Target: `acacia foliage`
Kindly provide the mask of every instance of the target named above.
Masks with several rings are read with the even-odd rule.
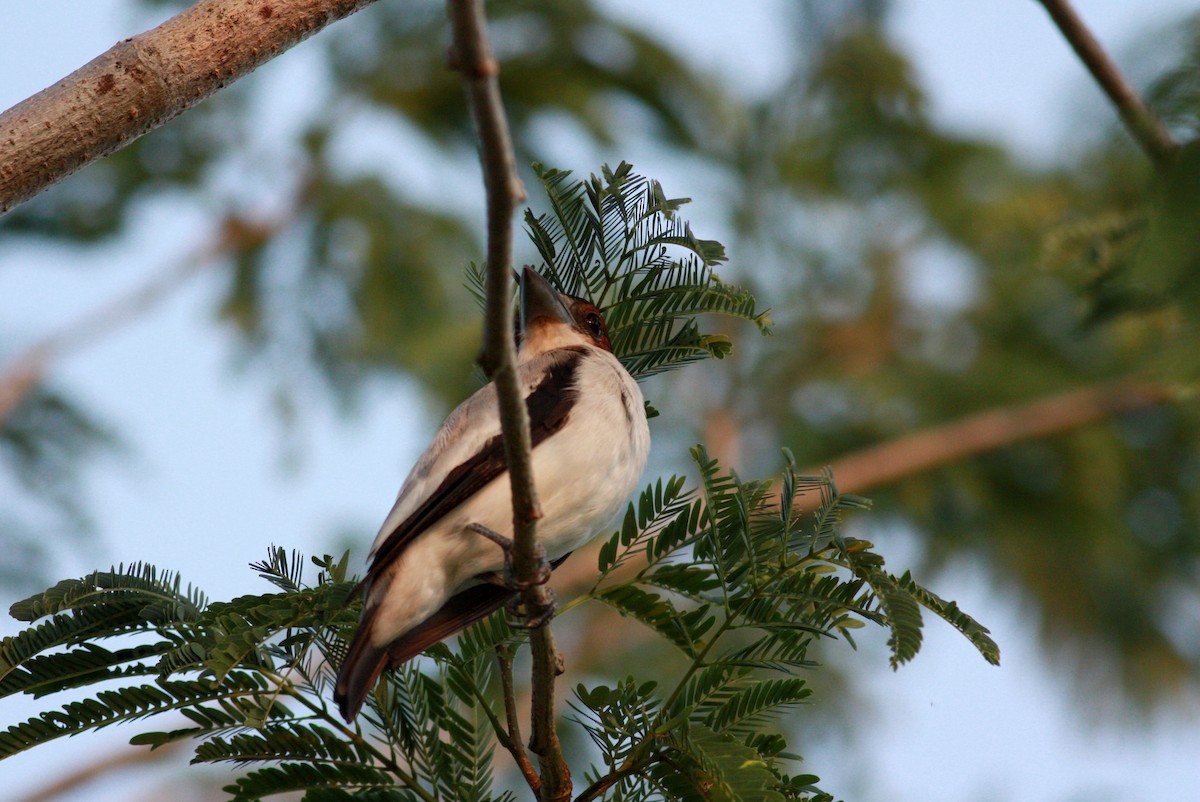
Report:
[[[790,443],[800,464],[811,466],[971,415],[1131,378],[1168,387],[1173,400],[1061,434],[1025,441],[940,468],[919,468],[870,491],[878,507],[915,534],[928,570],[973,563],[1026,609],[1050,656],[1075,658],[1054,674],[1072,683],[1105,678],[1105,696],[1163,702],[1196,683],[1198,658],[1173,601],[1191,592],[1200,545],[1200,483],[1196,483],[1200,408],[1194,401],[1200,300],[1195,281],[1200,49],[1194,14],[1147,36],[1114,43],[1118,62],[1184,147],[1175,163],[1158,172],[1129,141],[1109,106],[1075,104],[1053,155],[1018,149],[996,132],[965,132],[931,111],[930,86],[896,32],[887,0],[802,0],[771,8],[773,32],[786,44],[777,72],[750,92],[734,70],[706,68],[737,47],[694,53],[698,41],[600,0],[497,0],[488,4],[519,164],[562,161],[564,152],[624,153],[645,148],[721,200],[713,213],[748,282],[774,307],[777,336],[726,359],[731,378],[696,390],[696,404],[719,408],[752,439]],[[446,405],[468,392],[479,331],[452,269],[479,253],[475,138],[458,78],[445,69],[446,21],[442,0],[378,3],[115,155],[98,162],[0,220],[7,244],[52,243],[57,252],[140,245],[146,209],[180,203],[234,238],[213,269],[221,284],[210,310],[257,387],[265,381],[284,422],[328,398],[310,389],[325,386],[348,411],[366,380],[403,373]],[[94,469],[105,421],[78,393],[49,386],[0,422],[0,462],[18,482],[0,483],[5,502],[0,537],[16,563],[45,570],[59,533],[79,529],[89,504],[79,472]],[[752,475],[770,472],[772,448],[747,450]],[[129,8],[178,9],[186,0],[125,0]],[[277,114],[280,96],[310,105],[286,121]],[[0,575],[26,593],[35,569]],[[1049,36],[1038,47],[1067,49]],[[46,514],[70,513],[47,526]]]
[[[335,672],[359,618],[346,556],[314,558],[315,582],[305,582],[305,559],[276,547],[254,568],[276,590],[213,603],[173,573],[138,563],[66,581],[12,606],[11,614],[31,626],[0,643],[0,698],[23,692],[40,698],[83,689],[89,694],[0,732],[0,759],[68,735],[180,712],[190,723],[168,731],[143,728],[130,742],[155,748],[179,740],[195,741],[193,763],[230,763],[250,767],[224,789],[237,801],[300,790],[306,799],[486,800],[512,798],[494,786],[497,739],[505,740],[504,711],[496,700],[497,648],[518,649],[526,637],[497,614],[380,680],[354,727],[343,725],[330,701]],[[649,484],[600,551],[597,582],[566,610],[588,602],[606,604],[662,637],[685,656],[685,669],[665,683],[631,675],[617,682],[577,684],[571,721],[591,739],[599,755],[585,773],[589,789],[610,799],[827,800],[810,773],[792,774],[793,755],[777,721],[812,695],[803,674],[818,667],[808,654],[811,643],[871,624],[888,628],[893,666],[915,657],[921,641],[922,608],[960,630],[989,662],[998,663],[999,650],[979,623],[908,577],[890,574],[869,543],[843,535],[838,525],[844,511],[866,507],[864,499],[838,494],[831,476],[801,477],[790,459],[778,481],[743,482],[697,447],[693,452],[700,482],[691,490],[678,475]],[[809,494],[820,495],[816,513],[801,515],[797,501]],[[630,575],[616,570],[634,561],[640,566]]]
[[[142,729],[131,742],[152,747],[182,740],[196,741],[193,762],[253,766],[225,788],[236,801],[301,790],[305,799],[483,800],[513,798],[495,787],[496,744],[509,743],[504,709],[496,703],[497,648],[518,649],[525,637],[497,614],[380,680],[355,725],[346,726],[329,703],[332,681],[359,619],[348,556],[315,558],[316,580],[306,581],[304,559],[276,547],[254,568],[275,590],[214,603],[173,573],[139,563],[68,580],[12,606],[12,615],[31,626],[0,643],[0,697],[22,693],[44,698],[85,689],[88,694],[0,732],[0,759],[68,735],[178,712],[190,723],[171,730]],[[774,722],[811,694],[802,672],[816,668],[808,649],[819,638],[843,636],[868,623],[887,628],[894,667],[911,659],[920,647],[923,609],[954,625],[992,663],[999,651],[983,626],[904,575],[891,575],[869,543],[843,535],[838,525],[844,511],[866,507],[864,499],[838,494],[831,475],[800,476],[790,455],[778,481],[743,481],[697,447],[692,452],[699,483],[691,490],[678,475],[649,484],[599,551],[595,586],[566,607],[565,614],[586,603],[606,605],[658,634],[684,657],[678,675],[580,683],[573,698],[574,722],[597,748],[581,797],[620,799],[826,799],[810,774],[793,774],[786,736]],[[731,351],[729,338],[701,333],[696,314],[740,317],[767,333],[770,321],[747,292],[722,282],[712,270],[725,256],[719,243],[698,238],[678,213],[687,199],[669,199],[659,184],[621,165],[579,182],[554,169],[539,173],[552,199],[548,215],[526,219],[549,276],[563,289],[592,298],[609,316],[616,353],[639,378]],[[815,514],[801,513],[804,496],[820,498]]]

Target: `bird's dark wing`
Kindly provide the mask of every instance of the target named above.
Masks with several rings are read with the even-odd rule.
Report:
[[[397,666],[411,659],[433,645],[453,635],[489,615],[516,598],[519,592],[497,584],[487,583],[473,586],[459,592],[429,618],[388,645],[387,650],[391,666]],[[551,569],[557,569],[571,554],[567,553],[551,562]]]
[[[426,649],[491,614],[516,597],[517,591],[491,583],[482,583],[459,592],[429,618],[384,647],[373,647],[364,628],[356,634],[338,676],[334,697],[344,718],[349,722],[357,716],[368,694],[384,668],[398,666],[418,655]],[[569,552],[552,561],[551,565],[554,570],[568,558]]]
[[[416,537],[498,477],[507,471],[502,435],[497,434],[485,441],[472,456],[452,468],[432,493],[377,544],[373,560],[364,583],[369,583],[379,576]],[[557,353],[532,391],[525,399],[530,421],[531,440],[533,448],[564,426],[577,399],[575,376],[584,349],[564,348]]]

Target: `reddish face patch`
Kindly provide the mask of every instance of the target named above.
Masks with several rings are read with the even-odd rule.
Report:
[[[568,308],[576,324],[577,328],[597,346],[611,352],[612,348],[606,323],[596,306],[585,299],[573,296],[566,296]]]

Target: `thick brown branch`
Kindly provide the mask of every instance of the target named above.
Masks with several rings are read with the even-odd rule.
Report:
[[[1130,133],[1159,168],[1170,164],[1180,147],[1165,126],[1147,107],[1067,0],[1039,0],[1063,35],[1113,104]]]
[[[1021,404],[986,411],[844,455],[831,463],[839,491],[860,493],[970,457],[1022,441],[1051,436],[1104,420],[1118,414],[1167,402],[1172,394],[1168,387],[1159,383],[1131,380],[1099,385]]]
[[[536,521],[541,515],[533,480],[528,416],[521,395],[512,335],[513,327],[511,296],[513,217],[525,194],[517,175],[509,130],[498,84],[499,70],[488,43],[482,0],[447,0],[452,30],[451,64],[463,74],[480,143],[481,159],[487,198],[487,291],[484,345],[479,362],[496,383],[507,463],[512,487],[514,519],[514,571],[518,582],[529,583],[540,568],[536,547]],[[548,625],[531,631],[532,679],[531,751],[539,756],[541,800],[569,800],[572,790],[570,771],[563,756],[556,730],[554,684],[562,665]],[[549,603],[548,591],[544,586],[530,584],[522,598],[530,609],[545,609]]]
[[[118,150],[326,26],[366,6],[376,0],[201,0],[156,28],[123,41],[52,86],[0,114],[0,214],[29,199],[86,164]]]

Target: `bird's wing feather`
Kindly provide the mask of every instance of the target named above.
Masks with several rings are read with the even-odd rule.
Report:
[[[336,682],[334,697],[343,717],[349,722],[357,716],[369,692],[386,666],[399,666],[435,644],[493,613],[516,596],[517,591],[495,584],[478,584],[454,594],[435,614],[384,647],[373,646],[366,628],[356,633]],[[552,561],[551,566],[555,570],[569,557],[569,552]]]
[[[372,548],[373,559],[367,577],[368,582],[374,579],[419,535],[507,470],[496,402],[494,385],[488,384],[457,408],[443,425],[434,442],[414,467]],[[520,377],[526,392],[525,400],[530,419],[531,442],[534,447],[562,428],[577,398],[574,376],[586,349],[560,347],[521,366]]]
[[[386,647],[391,665],[398,666],[411,659],[433,645],[455,634],[499,609],[517,596],[517,591],[500,585],[485,583],[472,586],[454,595],[434,614],[417,626],[406,632]],[[551,562],[551,569],[556,569],[570,556],[570,551]]]

